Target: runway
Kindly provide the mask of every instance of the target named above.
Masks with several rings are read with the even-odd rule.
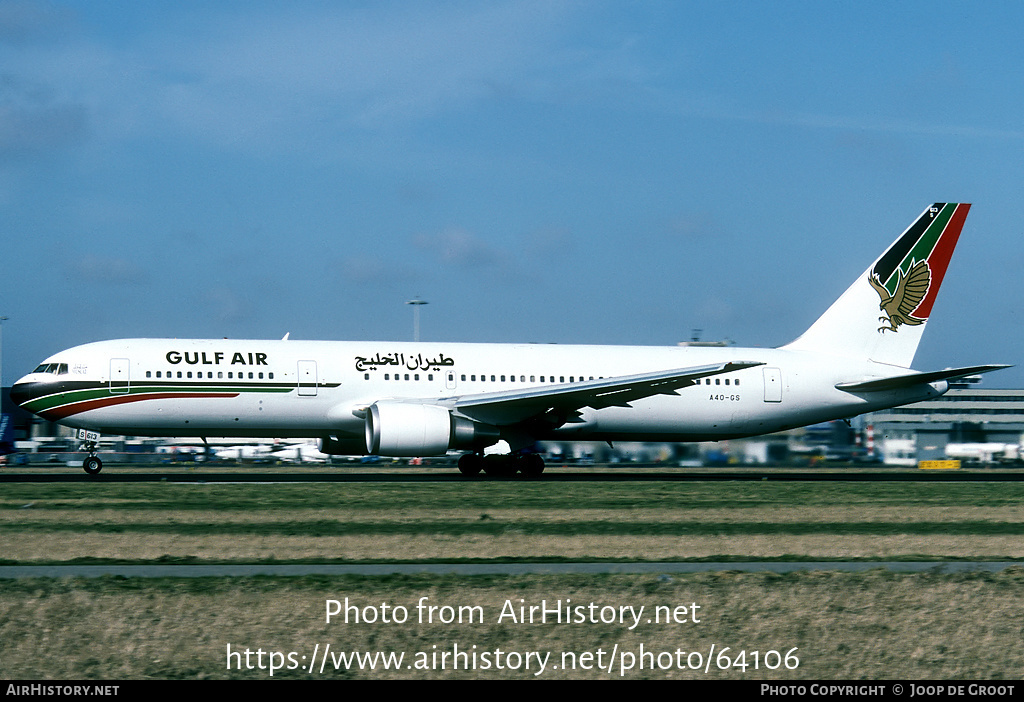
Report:
[[[45,472],[41,470],[28,472],[0,471],[0,483],[114,483],[147,482],[204,483],[298,483],[321,482],[354,483],[429,483],[511,481],[550,482],[675,482],[702,481],[777,481],[800,482],[856,481],[871,482],[1024,482],[1024,471],[996,470],[961,470],[939,471],[917,470],[863,470],[853,469],[801,470],[781,469],[755,470],[745,469],[710,471],[683,469],[677,471],[657,470],[604,470],[598,471],[546,472],[535,478],[517,476],[498,478],[482,475],[467,477],[452,469],[438,468],[435,472],[394,470],[385,472],[315,471],[236,471],[174,470],[156,471],[120,470],[113,466],[99,475],[91,476],[79,471]]]
[[[481,575],[570,574],[681,574],[724,571],[787,573],[806,571],[862,572],[881,568],[893,572],[910,573],[997,572],[1013,567],[1024,567],[1024,563],[1016,561],[927,561],[915,562],[885,561],[840,562],[836,561],[805,562],[703,562],[683,563],[661,562],[626,563],[615,562],[567,563],[484,563],[476,564],[452,563],[245,565],[73,565],[0,566],[0,578],[91,578],[107,576],[129,578],[251,577],[255,576],[288,577],[315,575],[368,575],[417,574],[474,576]]]

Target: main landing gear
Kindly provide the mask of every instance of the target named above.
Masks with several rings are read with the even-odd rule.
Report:
[[[518,473],[526,477],[537,477],[543,472],[545,465],[543,458],[538,454],[534,453],[495,455],[482,455],[474,453],[468,453],[460,457],[458,464],[459,469],[462,474],[468,476],[478,475],[482,471],[492,477],[510,477]]]

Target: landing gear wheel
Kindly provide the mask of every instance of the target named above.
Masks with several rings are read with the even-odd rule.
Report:
[[[544,459],[538,454],[532,453],[521,456],[518,460],[520,473],[526,477],[537,477],[543,473],[545,466]]]
[[[516,461],[510,455],[490,455],[484,457],[483,464],[483,470],[488,476],[495,477],[507,477],[512,476],[516,473],[518,466]]]
[[[88,475],[95,475],[99,474],[102,468],[102,462],[97,456],[88,456],[83,463],[83,468]]]
[[[483,457],[472,453],[462,455],[459,459],[458,464],[459,471],[464,475],[469,476],[475,476],[479,474],[483,467]]]

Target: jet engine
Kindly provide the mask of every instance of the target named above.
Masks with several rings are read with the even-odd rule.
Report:
[[[366,415],[366,448],[369,453],[375,455],[403,457],[436,456],[443,455],[449,450],[480,450],[497,442],[501,437],[497,427],[454,416],[449,409],[435,405],[397,402],[378,402],[371,405]]]

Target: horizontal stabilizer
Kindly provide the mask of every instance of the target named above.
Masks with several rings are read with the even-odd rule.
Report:
[[[993,364],[949,369],[920,373],[913,373],[868,381],[840,383],[835,386],[837,389],[849,392],[869,392],[901,389],[920,384],[946,380],[951,380],[1010,367],[1006,364]]]

